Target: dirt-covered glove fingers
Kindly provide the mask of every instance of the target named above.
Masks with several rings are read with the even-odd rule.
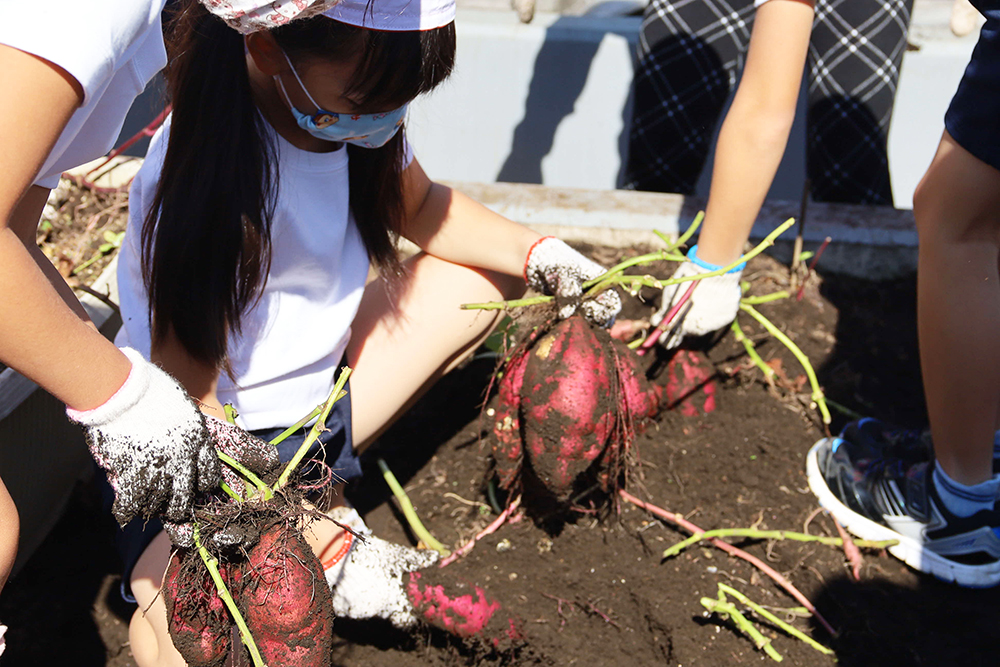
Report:
[[[545,237],[533,245],[526,260],[524,274],[527,284],[535,290],[544,294],[554,296],[559,309],[559,316],[564,319],[575,313],[583,293],[583,283],[605,273],[604,267],[586,257],[560,240],[553,237]],[[610,297],[605,307],[611,307]]]
[[[404,577],[410,572],[433,565],[439,558],[437,552],[405,547],[374,537],[353,508],[341,508],[330,514],[334,519],[358,533],[360,537],[346,536],[347,553],[338,561],[326,568],[325,575],[332,592],[334,611],[336,615],[353,619],[380,618],[390,621],[395,627],[402,629],[412,628],[418,621],[406,592]]]
[[[116,519],[125,523],[136,516],[151,517],[165,512],[171,520],[180,521],[191,517],[196,488],[213,488],[218,482],[219,468],[204,451],[212,448],[203,416],[187,393],[174,379],[133,350],[124,347],[123,351],[132,363],[130,374],[121,388],[101,406],[87,411],[66,410],[69,418],[83,427],[90,450],[96,461],[107,469],[116,484]]]
[[[255,436],[238,426],[209,417],[207,423],[215,448],[233,458],[260,478],[265,479],[277,470],[280,465],[277,447]],[[225,481],[239,493],[243,493],[243,482],[241,477],[227,465],[222,465],[222,471]]]
[[[189,522],[176,523],[168,521],[163,521],[163,525],[164,529],[174,546],[182,548],[189,548],[194,546],[193,531],[193,524]]]
[[[726,274],[699,279],[690,299],[691,306],[681,320],[670,324],[660,335],[659,342],[669,349],[678,346],[686,336],[702,336],[727,326],[735,319],[742,295],[740,284],[742,269],[738,267]],[[652,326],[659,326],[665,316],[678,302],[690,287],[691,281],[664,286],[660,307],[650,320]],[[704,262],[696,257],[697,245],[688,254],[690,261],[684,262],[672,275],[671,279],[701,275],[721,268]]]
[[[618,294],[612,289],[604,291],[595,298],[583,302],[581,309],[583,314],[588,321],[598,326],[608,328],[612,326],[617,316],[621,309],[621,300]]]

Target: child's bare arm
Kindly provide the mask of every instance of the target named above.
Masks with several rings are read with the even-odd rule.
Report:
[[[785,149],[793,120],[806,58],[814,13],[812,3],[798,0],[771,0],[758,8],[752,31],[746,65],[733,103],[723,123],[716,150],[709,200],[698,246],[698,257],[708,263],[725,266],[739,257],[772,182]]]
[[[0,86],[6,91],[0,104],[0,172],[5,176],[0,183],[0,360],[31,378],[74,409],[91,409],[103,403],[122,385],[130,370],[129,360],[66,304],[73,298],[64,287],[61,292],[53,287],[62,279],[40,263],[28,246],[33,245],[34,233],[45,198],[43,190],[30,187],[45,160],[84,95],[78,83],[63,70],[43,60],[7,46],[0,46]]]
[[[429,254],[457,264],[496,271],[510,275],[522,275],[526,258],[531,247],[541,237],[538,233],[495,213],[461,193],[430,180],[415,158],[403,174],[406,213],[402,234]]]

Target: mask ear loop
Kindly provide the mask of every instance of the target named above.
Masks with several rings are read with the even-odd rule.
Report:
[[[309,100],[317,110],[312,116],[324,113],[328,113],[314,100],[302,81],[291,61],[282,48],[281,50],[283,55],[299,85],[302,90],[306,95]],[[282,89],[287,99],[288,97],[282,84]],[[278,79],[279,85],[281,85],[280,78]],[[290,98],[288,100],[290,105],[291,103]]]

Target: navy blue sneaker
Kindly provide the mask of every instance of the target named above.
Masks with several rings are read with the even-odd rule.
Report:
[[[898,540],[898,545],[889,548],[890,553],[914,568],[943,580],[969,587],[990,587],[1000,584],[1000,511],[996,509],[981,511],[968,518],[954,516],[941,502],[932,480],[933,459],[916,456],[912,448],[884,450],[877,440],[858,436],[858,429],[846,429],[839,437],[822,439],[811,448],[807,457],[807,476],[810,487],[822,505],[849,531],[864,540]]]
[[[895,427],[875,418],[865,418],[846,424],[839,437],[872,453],[878,453],[887,458],[914,462],[929,461],[933,456],[933,448],[929,429],[906,429]]]

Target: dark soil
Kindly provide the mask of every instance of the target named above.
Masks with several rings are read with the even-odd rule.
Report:
[[[730,622],[706,614],[699,599],[717,596],[717,583],[729,584],[837,652],[830,658],[765,624],[758,624],[790,665],[996,665],[1000,619],[1000,590],[965,590],[916,573],[886,554],[866,552],[860,581],[853,581],[839,548],[794,542],[735,541],[795,583],[840,632],[831,638],[816,621],[789,610],[799,604],[751,566],[711,547],[696,546],[665,562],[661,551],[687,536],[628,503],[616,503],[604,514],[589,513],[585,497],[580,512],[549,532],[527,519],[509,523],[481,541],[467,557],[433,574],[456,586],[480,586],[503,604],[503,612],[521,620],[523,643],[460,642],[430,629],[408,636],[379,623],[336,620],[334,662],[345,667],[404,667],[420,665],[727,665],[769,662]],[[716,411],[688,418],[673,410],[662,414],[634,444],[641,463],[628,490],[705,528],[752,526],[836,535],[830,519],[821,514],[808,521],[818,507],[804,480],[804,455],[823,433],[798,361],[743,314],[742,326],[784,380],[770,389],[730,333],[707,350],[717,370]],[[365,478],[349,495],[378,536],[403,543],[414,543],[373,459],[382,456],[406,488],[429,531],[450,547],[462,544],[495,518],[487,491],[490,454],[479,407],[495,361],[482,354],[442,380],[371,450]],[[83,484],[65,516],[40,551],[2,593],[0,616],[11,628],[5,666],[64,664],[121,666],[132,664],[127,643],[127,621],[134,609],[120,602],[109,518],[102,516],[91,485]],[[812,280],[802,301],[786,300],[759,307],[812,358],[828,397],[846,409],[916,427],[925,421],[916,347],[914,279],[876,284],[829,276]],[[763,257],[745,273],[757,295],[785,287],[787,269]],[[647,317],[651,309],[627,297],[629,317]],[[609,264],[615,252],[594,248],[598,260]],[[849,417],[835,410],[832,428],[837,431]]]

